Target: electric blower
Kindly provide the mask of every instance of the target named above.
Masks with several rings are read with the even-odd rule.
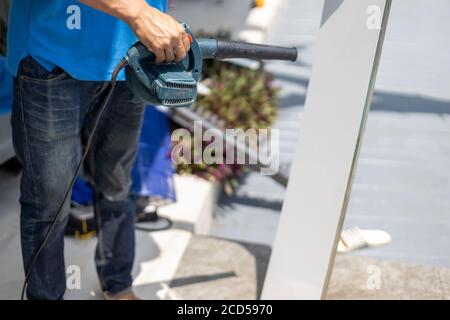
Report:
[[[129,49],[126,55],[115,68],[99,111],[96,117],[90,134],[87,140],[84,151],[63,198],[43,239],[36,251],[27,269],[26,275],[21,294],[21,300],[24,296],[27,282],[37,259],[45,246],[61,215],[64,207],[88,153],[101,118],[109,103],[115,86],[118,73],[125,67],[126,81],[135,101],[141,101],[151,105],[160,105],[168,107],[189,107],[195,102],[197,95],[197,83],[200,78],[204,59],[218,59],[243,58],[261,60],[278,60],[295,61],[297,57],[297,49],[240,42],[211,39],[195,39],[190,29],[184,25],[186,31],[191,41],[190,49],[185,58],[180,62],[155,64],[155,55],[146,48],[142,43],[138,42]]]
[[[160,105],[168,107],[188,107],[195,102],[197,95],[197,86],[202,70],[204,59],[217,59],[240,58],[263,60],[282,60],[295,61],[297,57],[297,49],[240,42],[211,39],[196,39],[192,34],[189,28],[185,25],[185,29],[191,39],[190,50],[186,56],[181,62],[176,63],[154,64],[155,56],[143,44],[139,42],[129,49],[125,57],[127,64],[125,70],[127,83],[135,99],[154,105]]]

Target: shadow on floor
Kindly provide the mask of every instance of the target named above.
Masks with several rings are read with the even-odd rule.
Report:
[[[170,288],[174,288],[192,284],[196,284],[204,282],[213,281],[232,277],[236,277],[238,275],[234,272],[222,272],[224,273],[220,273],[209,275],[202,275],[183,277],[176,278],[170,281],[169,286]]]
[[[380,91],[376,91],[373,97],[371,110],[374,111],[408,112],[441,114],[450,114],[450,101],[434,99],[418,95],[411,95],[396,93],[391,93]]]
[[[264,282],[267,271],[271,253],[271,247],[264,245],[256,244],[241,242],[236,242],[248,251],[248,252],[254,256],[256,268],[256,299],[260,299],[261,297]]]
[[[182,258],[174,279],[168,284],[175,297],[183,299],[218,299],[222,300],[235,299],[258,299],[261,295],[263,284],[269,261],[271,250],[268,246],[214,237],[194,235],[191,240]]]
[[[282,201],[277,200],[273,199],[266,199],[262,197],[254,197],[237,195],[233,195],[232,197],[225,196],[221,197],[219,204],[218,203],[219,207],[225,208],[226,207],[232,210],[235,206],[235,204],[240,204],[259,208],[270,209],[276,211],[276,214],[280,212],[282,208]]]

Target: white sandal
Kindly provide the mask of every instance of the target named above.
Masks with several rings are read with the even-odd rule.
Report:
[[[359,249],[367,247],[376,247],[384,245],[390,243],[392,239],[389,233],[381,230],[362,230],[357,227],[353,227],[342,232],[338,245],[337,251],[340,253],[345,253],[353,251]]]

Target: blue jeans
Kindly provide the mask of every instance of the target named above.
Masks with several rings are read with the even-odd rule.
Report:
[[[12,117],[13,139],[16,154],[23,167],[21,182],[21,242],[24,268],[27,273],[32,259],[62,200],[71,178],[105,92],[108,83],[75,80],[59,67],[49,72],[28,56],[21,63],[19,72],[14,81],[14,97]],[[103,291],[115,294],[130,289],[132,282],[131,273],[134,257],[135,241],[134,226],[135,204],[130,194],[131,172],[134,161],[143,118],[144,106],[130,101],[130,93],[124,82],[118,82],[107,110],[102,118],[85,165],[86,174],[96,190],[95,210],[97,219],[98,241],[95,257],[97,271]],[[62,299],[66,288],[66,274],[64,260],[64,233],[70,207],[70,196],[55,229],[33,268],[28,282],[27,299]]]

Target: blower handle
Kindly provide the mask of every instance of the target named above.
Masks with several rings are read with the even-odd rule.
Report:
[[[279,60],[296,61],[298,54],[297,48],[292,48],[276,46],[249,43],[243,42],[209,39],[197,39],[203,55],[203,59],[218,59],[241,58],[260,60]]]
[[[156,60],[156,56],[154,53],[147,49],[147,47],[140,41],[138,41],[128,50],[126,55],[125,58],[128,63],[129,64],[135,66],[136,69],[140,70],[141,66],[140,61],[144,59],[148,59],[148,60],[153,62]],[[185,26],[187,32],[186,34],[188,38],[190,43],[192,44],[193,40],[193,38],[187,26]]]
[[[150,61],[154,61],[156,58],[155,54],[149,50],[148,51],[147,47],[139,41],[134,44],[134,54],[138,56],[140,60],[141,59],[149,59]],[[194,42],[193,41],[193,37],[188,33],[186,33],[190,43]]]
[[[138,59],[149,59],[150,61],[154,61],[156,58],[155,54],[147,49],[147,47],[139,41],[140,42],[135,43],[135,45],[131,48],[134,48],[135,51],[132,52],[140,58]]]

